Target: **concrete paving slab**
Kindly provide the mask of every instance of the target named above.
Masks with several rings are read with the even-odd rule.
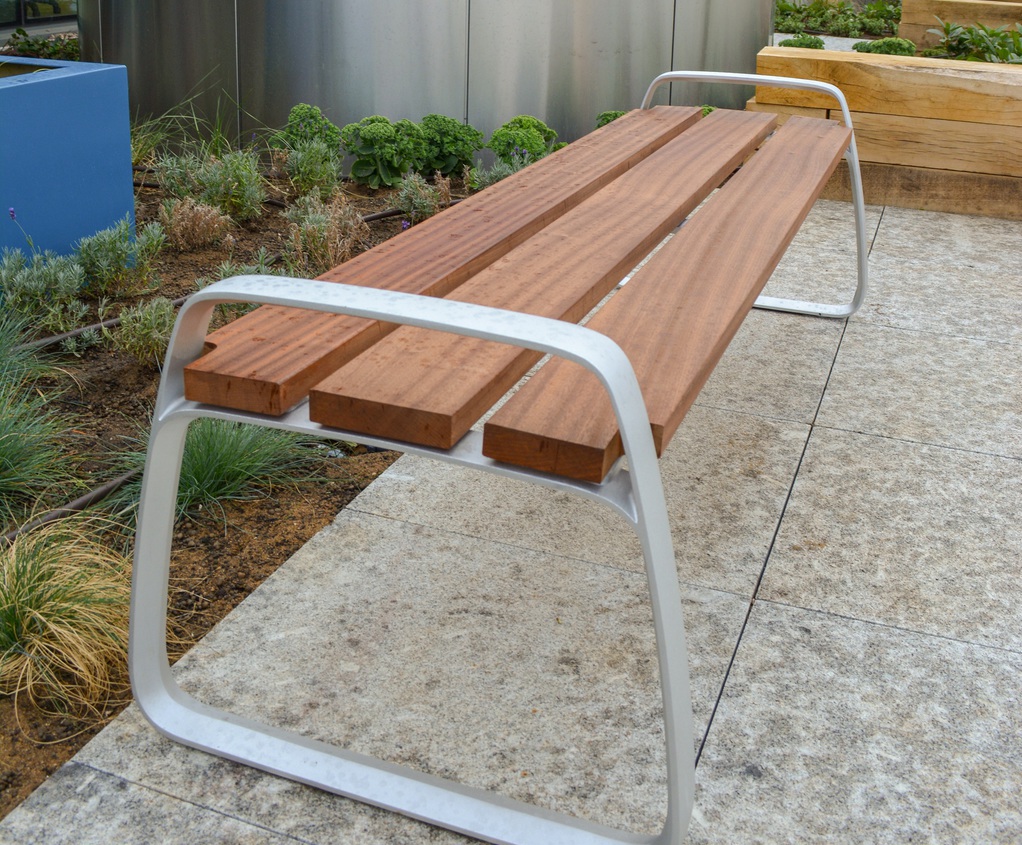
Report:
[[[222,845],[293,845],[295,840],[209,809],[201,803],[187,802],[100,772],[73,761],[59,770],[38,790],[5,819],[0,829],[0,843],[37,843],[41,845],[140,845],[194,845],[201,842],[218,843]]]
[[[1022,655],[757,601],[697,771],[697,815],[689,836],[690,843],[866,842],[899,845],[909,842],[970,843],[1017,843],[1022,829],[1022,807],[1017,796],[1022,778]]]
[[[955,273],[954,282],[950,283],[946,267],[928,260],[917,260],[888,255],[878,255],[871,258],[871,296],[852,320],[858,323],[997,342],[1022,343],[1022,270],[1015,275],[987,269],[962,269]]]
[[[1022,456],[1022,383],[1017,376],[1022,370],[1022,345],[1017,345],[850,323],[844,338],[817,418],[820,425],[882,436],[1018,458]]]
[[[699,395],[698,405],[808,424],[814,421],[844,328],[843,322],[754,309],[746,319]]]
[[[205,702],[402,764],[628,829],[657,830],[666,804],[658,677],[645,577],[632,573],[348,511],[307,545],[174,668],[184,688]],[[159,738],[134,708],[81,752],[78,762],[146,787],[311,843],[420,841],[427,827],[184,748]],[[702,738],[746,613],[748,603],[726,594],[689,589],[684,603],[689,636],[698,739]]]
[[[1016,460],[817,428],[811,438],[759,595],[766,599],[1022,653],[1022,596],[1018,589],[1018,571],[1022,553],[1022,527],[1018,520],[1018,503],[1022,498],[1022,480]]]
[[[820,200],[814,206],[764,289],[764,295],[837,304],[850,302],[857,284],[857,257],[854,218],[851,203]],[[879,206],[866,206],[867,243],[871,246],[885,210]]]
[[[687,583],[749,597],[758,578],[808,433],[808,426],[699,407],[692,409],[660,462],[681,579]],[[357,499],[353,507],[368,513],[557,554],[590,560],[639,572],[642,566],[639,544],[620,520],[601,507],[574,496],[406,455]]]

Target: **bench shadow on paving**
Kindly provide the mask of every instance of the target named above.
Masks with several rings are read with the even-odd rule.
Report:
[[[1022,781],[1022,601],[1016,579],[1022,544],[1016,504],[1022,497],[1022,278],[1017,263],[1022,223],[893,209],[870,208],[872,288],[861,312],[846,323],[758,311],[748,318],[661,461],[685,603],[699,762],[691,842],[869,841],[1014,842],[1022,833],[1017,787]],[[184,688],[204,701],[385,759],[622,828],[657,832],[666,804],[655,648],[639,546],[608,510],[563,494],[406,455],[199,644],[176,668]],[[0,842],[359,842],[466,842],[459,836],[182,747],[159,738],[132,706],[0,825]],[[839,301],[855,284],[850,207],[819,203],[768,287],[767,294]]]

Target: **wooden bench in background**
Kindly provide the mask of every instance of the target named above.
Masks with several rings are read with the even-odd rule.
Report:
[[[857,170],[850,125],[798,116],[778,128],[775,115],[649,106],[655,89],[674,78],[749,82],[748,77],[683,72],[656,79],[641,108],[313,281],[249,276],[217,283],[195,295],[179,316],[155,413],[136,544],[130,665],[137,702],[160,731],[186,744],[496,842],[632,842],[634,837],[309,741],[270,726],[247,723],[189,700],[167,673],[163,623],[177,475],[187,423],[198,416],[212,416],[380,445],[535,481],[602,501],[624,516],[642,540],[658,642],[668,765],[668,820],[656,843],[679,842],[685,833],[694,793],[691,721],[683,622],[670,532],[656,460],[753,305],[834,316],[851,314],[864,294],[864,223],[860,194],[855,210],[859,246],[860,284],[850,305],[835,306],[764,299],[759,294],[842,156]],[[217,302],[240,299],[267,304],[206,338],[209,315]],[[472,426],[546,354],[554,354],[478,432]],[[673,236],[620,288],[619,282],[674,231]],[[832,86],[793,82],[839,96]],[[585,328],[575,326],[602,303]]]

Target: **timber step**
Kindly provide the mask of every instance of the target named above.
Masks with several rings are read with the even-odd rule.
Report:
[[[614,339],[628,355],[643,391],[658,453],[662,451],[744,319],[847,147],[851,132],[836,122],[794,117],[787,121],[751,160],[594,316],[587,326]],[[557,357],[543,366],[484,426],[483,454],[499,461],[587,481],[600,482],[622,454],[621,435],[604,389],[586,368]]]
[[[659,107],[645,111],[635,110],[497,184],[319,277],[326,280],[435,296],[447,294],[611,182],[700,120],[701,110],[694,108]],[[207,353],[184,369],[187,399],[257,413],[280,415],[304,400],[310,388],[394,328],[372,321],[280,306],[264,306],[207,337]]]
[[[447,298],[575,322],[581,319],[757,148],[776,125],[773,115],[722,111],[711,114],[495,263],[449,294]],[[438,448],[451,448],[481,416],[535,364],[540,354],[499,343],[411,327],[401,327],[310,390],[309,419],[327,426]]]

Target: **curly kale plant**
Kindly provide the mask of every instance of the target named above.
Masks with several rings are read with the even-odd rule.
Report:
[[[459,172],[467,166],[471,166],[475,152],[483,147],[484,135],[473,127],[448,116],[436,114],[429,114],[422,118],[420,125],[424,136],[425,149],[423,165],[418,171],[430,178],[436,171],[446,176]]]
[[[500,161],[510,165],[516,156],[524,156],[533,161],[542,158],[555,148],[557,133],[537,118],[527,115],[520,115],[511,119],[494,132],[488,145]]]
[[[319,141],[325,144],[330,150],[339,151],[342,131],[326,118],[318,107],[300,103],[291,108],[287,124],[283,130],[273,135],[269,145],[280,148],[295,149],[301,142]]]
[[[352,179],[378,189],[382,185],[389,187],[396,185],[407,172],[422,170],[427,148],[424,132],[420,126],[408,120],[399,120],[393,123],[384,116],[375,115],[347,125],[341,131],[341,144],[346,153],[356,156],[351,171]]]

